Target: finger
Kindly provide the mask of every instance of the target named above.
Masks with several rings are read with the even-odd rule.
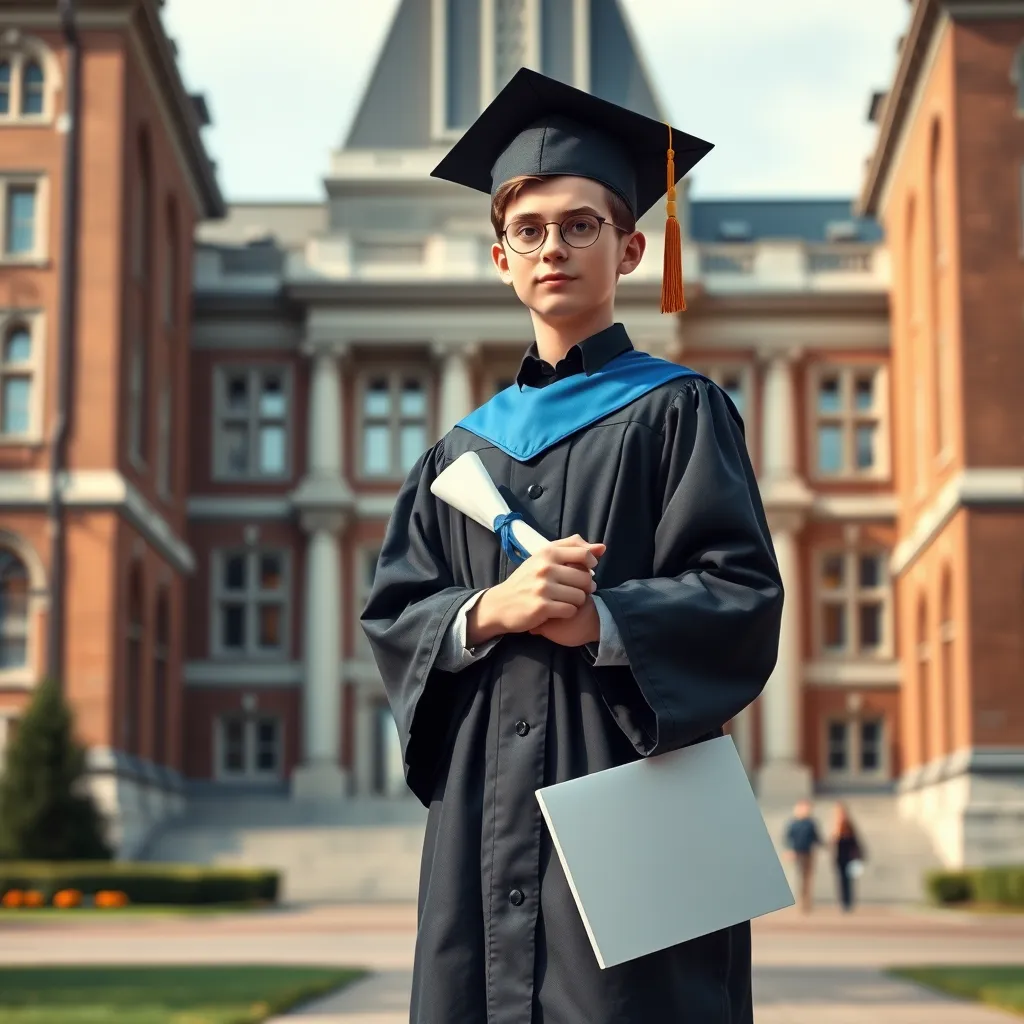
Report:
[[[545,613],[548,619],[571,619],[579,610],[575,604],[558,601],[551,601],[545,605]]]
[[[570,603],[576,608],[582,607],[589,594],[575,587],[569,586],[552,581],[546,588],[544,596],[547,601]]]
[[[566,564],[570,563],[584,565],[590,568],[590,559],[594,558],[588,546],[582,545],[553,547],[549,549],[552,562],[560,564]]]
[[[553,582],[572,587],[591,593],[597,588],[589,572],[584,569],[562,564],[564,565],[553,565],[547,578]]]

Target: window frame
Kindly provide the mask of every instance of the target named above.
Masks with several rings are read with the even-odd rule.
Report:
[[[817,482],[885,482],[891,479],[889,388],[888,366],[881,362],[838,362],[825,360],[810,366],[807,376],[807,407],[808,411],[807,454],[809,477]],[[819,430],[824,423],[841,427],[843,464],[837,472],[821,470],[819,463]],[[861,470],[856,467],[856,426],[868,422],[876,424],[875,463],[869,469]],[[835,413],[821,413],[817,407],[821,381],[829,376],[838,376],[840,383],[841,409]],[[855,378],[869,373],[873,379],[874,408],[870,413],[857,411],[855,401]]]
[[[60,86],[58,64],[52,52],[40,40],[23,37],[13,45],[0,46],[0,63],[7,62],[11,67],[11,79],[9,91],[9,107],[6,113],[0,111],[0,128],[8,126],[28,127],[50,125],[56,117],[56,94]],[[43,75],[42,90],[42,111],[37,114],[23,113],[24,99],[23,93],[26,66],[31,63],[37,63]]]
[[[357,378],[355,415],[356,419],[356,452],[355,465],[357,478],[364,483],[395,483],[404,480],[408,471],[401,468],[401,425],[420,421],[415,419],[402,417],[400,403],[403,380],[417,380],[422,387],[425,398],[425,411],[423,419],[425,442],[424,451],[429,449],[434,433],[437,414],[433,391],[434,378],[427,365],[412,361],[407,367],[397,364],[361,367]],[[370,383],[378,378],[387,378],[392,407],[388,418],[391,463],[386,473],[367,473],[365,443],[366,427],[365,402]]]
[[[216,548],[211,552],[210,569],[209,650],[212,658],[219,661],[275,663],[289,660],[292,643],[291,619],[294,607],[292,557],[291,548],[281,545],[262,544],[257,546],[231,545]],[[260,648],[257,642],[259,624],[257,610],[259,603],[279,603],[281,610],[281,644],[275,649]],[[224,646],[221,631],[221,608],[224,603],[243,604],[245,619],[245,641],[241,650]],[[257,587],[259,560],[263,555],[278,555],[281,559],[281,584],[278,591],[263,591]],[[227,560],[236,554],[246,558],[246,585],[244,591],[231,591],[224,586],[223,576]]]
[[[12,266],[21,265],[38,266],[46,263],[49,258],[49,179],[45,174],[29,172],[0,172],[0,266]],[[9,195],[10,190],[30,187],[35,191],[34,232],[32,251],[22,253],[10,253],[7,249],[7,226]]]
[[[0,537],[0,557],[9,556],[10,560],[17,563],[24,574],[25,590],[24,615],[20,630],[16,629],[8,633],[4,627],[5,617],[0,613],[0,634],[15,637],[23,641],[24,649],[24,660],[21,664],[6,666],[0,665],[0,682],[7,676],[14,676],[29,671],[32,664],[32,639],[33,591],[31,571],[22,554],[14,547],[3,543]]]
[[[242,785],[260,782],[279,781],[284,778],[286,731],[282,715],[269,711],[232,711],[219,714],[214,718],[213,753],[214,777],[217,782]],[[260,772],[256,766],[257,726],[263,720],[272,721],[276,727],[277,767],[274,772]],[[232,773],[225,770],[224,759],[227,745],[226,730],[228,721],[242,721],[243,733],[243,759],[246,763],[241,773]]]
[[[261,362],[248,364],[222,363],[214,366],[213,395],[213,411],[214,435],[211,450],[211,477],[214,481],[228,483],[261,483],[286,482],[293,477],[294,374],[291,364],[280,362]],[[264,421],[277,423],[279,418],[261,416],[258,409],[258,397],[262,388],[263,374],[274,373],[280,375],[285,402],[284,416],[280,420],[284,429],[284,463],[281,473],[267,473],[258,471],[259,457],[258,444],[260,424]],[[240,422],[244,417],[249,439],[249,458],[246,472],[240,473],[229,471],[224,426],[226,422]],[[229,413],[227,385],[230,378],[237,374],[245,374],[248,380],[249,406],[244,416]]]
[[[867,783],[874,784],[883,784],[891,780],[892,771],[888,740],[890,727],[887,715],[880,711],[872,713],[834,713],[823,716],[821,727],[821,757],[820,761],[821,777],[826,784],[830,783],[851,785]],[[873,771],[865,771],[859,768],[863,752],[862,743],[862,725],[868,722],[880,723],[878,768]],[[833,770],[830,766],[830,728],[831,724],[842,724],[846,728],[847,766],[845,771]],[[858,766],[851,770],[850,765]]]
[[[894,583],[889,570],[889,552],[879,545],[824,545],[814,551],[813,567],[814,629],[815,647],[822,660],[873,662],[891,661],[895,657],[894,596]],[[876,598],[881,602],[881,642],[875,649],[861,647],[859,610],[862,604],[873,603]],[[825,640],[825,607],[834,604],[842,604],[846,617],[845,643],[842,648],[827,647]],[[863,557],[874,557],[878,559],[883,575],[881,584],[875,588],[860,587],[859,560]],[[843,586],[838,589],[826,588],[824,580],[826,559],[839,555],[843,560]]]
[[[45,382],[45,317],[40,311],[0,310],[0,389],[5,376],[28,376],[30,380],[29,419],[29,429],[26,433],[12,434],[0,433],[0,447],[39,445],[44,442],[43,421],[45,390],[41,382]],[[31,358],[26,364],[6,364],[4,357],[4,352],[9,335],[20,325],[28,330],[31,347]]]

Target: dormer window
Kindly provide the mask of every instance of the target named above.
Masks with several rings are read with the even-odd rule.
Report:
[[[744,242],[752,240],[753,234],[752,227],[749,222],[741,220],[726,220],[720,222],[718,232],[720,240],[730,242]]]

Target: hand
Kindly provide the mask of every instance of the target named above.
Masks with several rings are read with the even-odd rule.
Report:
[[[588,596],[573,616],[569,618],[551,618],[529,631],[535,635],[540,635],[557,644],[568,647],[580,647],[600,640],[600,618],[592,597]]]
[[[592,544],[576,535],[550,544],[521,564],[506,580],[484,592],[467,617],[467,643],[471,648],[501,634],[527,632],[550,619],[568,619],[573,617],[596,587],[589,571],[606,549],[604,544]]]

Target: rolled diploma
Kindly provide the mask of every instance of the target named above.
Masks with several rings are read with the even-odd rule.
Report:
[[[511,511],[494,484],[478,455],[473,451],[462,454],[435,478],[430,487],[433,494],[487,529],[494,532],[494,520]],[[550,541],[522,520],[512,522],[511,530],[517,542],[531,555],[535,554]]]

